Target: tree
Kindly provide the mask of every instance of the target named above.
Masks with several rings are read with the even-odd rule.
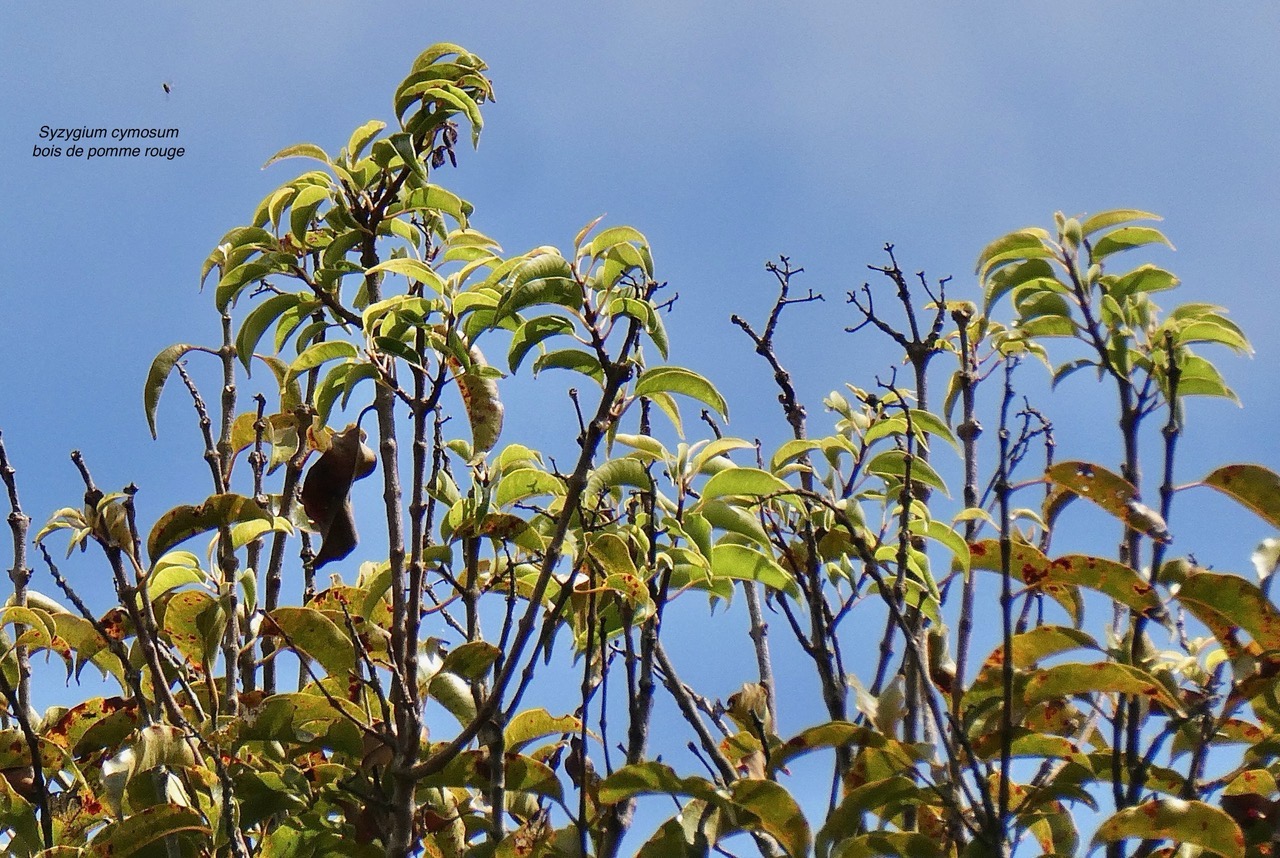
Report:
[[[1119,253],[1166,241],[1145,211],[1109,211],[1004,235],[979,254],[980,304],[948,296],[948,280],[911,282],[886,246],[893,315],[875,306],[870,284],[847,297],[862,323],[898,344],[906,367],[825,399],[835,423],[815,432],[774,343],[785,310],[823,297],[792,294],[799,271],[786,257],[768,266],[780,289],[763,325],[733,317],[772,372],[790,439],[773,449],[722,434],[729,408],[710,380],[669,360],[663,315],[670,307],[644,235],[629,226],[586,225],[567,254],[546,245],[511,257],[471,225],[472,206],[433,180],[457,155],[460,128],[477,141],[492,88],[483,61],[455,45],[435,45],[419,56],[393,96],[397,128],[367,122],[334,157],[313,143],[289,147],[270,160],[305,157],[319,166],[280,186],[204,262],[222,329],[218,346],[174,345],[156,356],[143,390],[153,434],[161,392],[176,375],[194,403],[212,486],[142,527],[131,487],[107,494],[75,453],[86,496],[31,534],[14,469],[0,447],[14,546],[0,687],[8,719],[0,746],[0,814],[10,854],[447,855],[701,855],[735,837],[765,855],[1073,854],[1081,844],[1080,807],[1107,813],[1091,836],[1111,854],[1266,854],[1274,840],[1277,613],[1267,589],[1280,549],[1268,542],[1255,554],[1261,585],[1172,554],[1170,522],[1178,492],[1214,489],[1280,527],[1280,477],[1260,465],[1228,464],[1187,486],[1174,479],[1188,396],[1234,396],[1200,346],[1249,351],[1245,336],[1220,307],[1190,302],[1163,316],[1151,296],[1179,284],[1154,264],[1112,272]],[[722,702],[682,682],[662,624],[673,601],[706,596],[713,608],[742,595],[757,672]],[[1116,392],[1121,467],[1056,458],[1060,444],[1044,409],[1014,402],[1027,357],[1049,366],[1053,386],[1085,367]],[[563,369],[591,381],[590,395],[569,390],[579,422],[571,467],[509,437],[499,390],[528,371],[543,385]],[[43,650],[62,660],[70,677],[92,663],[117,689],[70,707],[33,708],[31,656]],[[794,639],[826,712],[787,712],[808,726],[784,739],[773,659],[778,637]],[[1081,497],[1115,519],[1115,556],[1051,555],[1052,534],[1068,525]],[[111,576],[117,604],[98,614],[70,587],[48,547],[62,532]],[[361,478],[381,482],[387,556],[353,561],[360,547],[351,490]],[[675,798],[676,815],[626,840],[645,795]],[[831,767],[829,801],[814,803],[790,774],[820,759]],[[875,627],[879,659],[871,676],[854,676],[848,654]],[[185,361],[213,363],[221,391],[210,407]],[[526,701],[572,674],[576,688],[555,711]],[[950,503],[941,456],[956,450],[963,496]],[[998,635],[980,629],[982,592],[998,592]],[[1145,495],[1141,453],[1157,450],[1158,487]],[[1088,630],[1083,609],[1106,602],[1115,619]],[[659,748],[684,743],[691,755],[672,766]],[[302,568],[302,592],[285,595],[286,570]],[[37,564],[58,588],[32,589]],[[210,538],[208,565],[187,540]],[[948,373],[940,404],[929,380]],[[660,700],[680,716],[659,724]],[[504,349],[507,374],[486,359]]]

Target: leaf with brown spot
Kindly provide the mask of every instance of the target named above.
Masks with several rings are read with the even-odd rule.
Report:
[[[199,505],[182,505],[167,511],[154,525],[148,538],[148,553],[154,562],[176,545],[196,535],[236,523],[254,520],[273,521],[271,514],[251,498],[231,493],[212,495]]]
[[[472,451],[473,459],[481,458],[496,445],[503,426],[504,407],[498,396],[498,387],[494,378],[484,372],[489,366],[481,350],[473,344],[469,349],[470,366],[463,370],[459,361],[446,355],[447,364],[458,373],[456,378],[472,431]]]
[[[1274,527],[1280,528],[1280,475],[1262,466],[1254,464],[1234,464],[1221,467],[1210,473],[1199,485],[1205,485],[1227,495],[1257,514]]]
[[[1227,642],[1221,640],[1237,627],[1244,630],[1265,650],[1280,650],[1280,613],[1258,586],[1240,576],[1203,570],[1196,570],[1188,574],[1176,587],[1175,593],[1179,602],[1190,612],[1208,626],[1225,646]]]
[[[1128,839],[1151,840],[1170,840],[1178,844],[1192,844],[1227,858],[1245,858],[1245,838],[1240,828],[1226,812],[1203,802],[1174,799],[1158,799],[1117,812],[1100,825],[1092,840],[1094,845]]]
[[[1056,464],[1046,471],[1046,480],[1054,485],[1042,511],[1046,521],[1053,521],[1072,495],[1083,497],[1122,521],[1131,529],[1161,542],[1168,542],[1170,537],[1160,516],[1139,502],[1139,494],[1132,484],[1119,475],[1099,465],[1081,461],[1064,461]]]
[[[1136,667],[1115,663],[1066,663],[1030,672],[1024,693],[1024,700],[1029,705],[1047,700],[1099,693],[1120,693],[1156,701],[1172,712],[1182,712],[1180,703],[1156,677]]]
[[[363,433],[354,423],[332,437],[329,448],[310,468],[305,479],[301,496],[304,510],[321,535],[322,543],[314,562],[314,568],[319,569],[328,562],[345,558],[357,546],[358,538],[350,496],[351,484],[373,472],[377,458],[370,448],[363,444]]]

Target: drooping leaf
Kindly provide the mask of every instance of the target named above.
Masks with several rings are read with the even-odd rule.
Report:
[[[472,430],[473,439],[472,444],[473,458],[481,457],[496,445],[503,426],[504,406],[499,398],[496,380],[483,371],[489,366],[478,346],[472,345],[469,350],[470,365],[456,376],[459,388]],[[456,370],[461,369],[457,359],[447,358],[449,365]]]
[[[171,372],[178,361],[189,352],[194,351],[212,353],[208,348],[187,344],[176,344],[161,351],[152,362],[144,388],[144,410],[153,439],[157,438],[156,413],[160,396]]]
[[[309,469],[303,485],[301,497],[304,510],[321,535],[322,544],[314,562],[316,569],[331,561],[345,558],[356,546],[358,539],[350,496],[351,484],[373,472],[377,457],[363,442],[363,431],[354,423],[332,437],[329,448]]]
[[[749,811],[759,820],[749,828],[761,830],[770,835],[792,858],[801,858],[809,854],[812,840],[810,827],[798,803],[782,785],[774,781],[753,778],[736,780],[729,788],[733,802]]]

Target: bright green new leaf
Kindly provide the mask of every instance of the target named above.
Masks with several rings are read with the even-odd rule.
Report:
[[[908,467],[908,454],[902,449],[889,449],[877,454],[866,466],[866,472],[900,481],[906,478]],[[950,494],[943,480],[925,460],[918,456],[910,456],[910,478],[914,481],[923,483],[937,489],[950,498]]]
[[[787,495],[793,498],[794,489],[784,481],[763,470],[745,467],[732,467],[717,473],[708,480],[702,491],[702,497],[707,500],[728,496],[742,496],[760,498],[768,498],[780,495]]]
[[[365,273],[369,275],[388,272],[402,275],[409,279],[426,285],[438,294],[444,294],[445,286],[443,279],[427,264],[418,260],[410,258],[397,258],[384,261],[367,269]]]
[[[681,394],[695,399],[709,406],[727,420],[728,410],[724,399],[710,382],[700,375],[690,370],[675,366],[661,366],[648,369],[641,374],[635,385],[634,394],[640,396],[658,392]]]
[[[1100,261],[1111,254],[1155,243],[1163,244],[1173,250],[1173,244],[1158,230],[1150,227],[1130,226],[1117,229],[1103,235],[1094,242],[1092,250],[1092,258],[1094,262]]]
[[[1157,214],[1135,209],[1116,209],[1096,213],[1085,219],[1081,225],[1081,230],[1083,237],[1087,238],[1100,230],[1137,220],[1148,220],[1159,221],[1163,219]]]
[[[749,581],[756,581],[774,589],[785,592],[795,598],[799,597],[799,589],[790,575],[772,558],[753,548],[743,545],[723,542],[712,547],[711,560],[712,577]]]

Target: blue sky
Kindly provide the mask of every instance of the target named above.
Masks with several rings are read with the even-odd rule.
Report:
[[[1254,460],[1280,469],[1275,290],[1280,282],[1280,58],[1275,49],[1280,9],[1270,4],[1029,3],[561,3],[405,4],[310,2],[159,4],[123,1],[112,4],[10,6],[0,38],[0,172],[6,203],[0,210],[0,430],[20,474],[23,503],[37,523],[82,492],[66,456],[78,446],[105,488],[137,481],[145,517],[204,496],[206,482],[189,405],[170,390],[161,408],[161,441],[150,440],[141,410],[141,384],[152,356],[174,341],[213,343],[218,333],[210,295],[196,291],[200,263],[225,230],[247,220],[258,200],[301,168],[258,166],[283,145],[309,140],[334,151],[367,118],[388,118],[391,91],[420,49],[437,40],[458,42],[488,60],[497,90],[480,146],[440,179],[476,204],[474,224],[515,253],[539,244],[567,245],[578,228],[601,213],[647,233],[662,276],[681,296],[669,321],[675,360],[711,376],[732,403],[735,435],[783,438],[768,372],[727,318],[732,311],[760,320],[775,293],[762,262],[784,252],[807,271],[797,284],[826,294],[826,304],[792,308],[779,347],[821,429],[821,395],[846,381],[868,387],[893,357],[871,338],[841,332],[856,320],[842,296],[868,279],[886,241],[895,243],[904,269],[954,276],[951,294],[974,296],[973,259],[990,238],[1028,224],[1050,224],[1051,215],[1132,206],[1161,213],[1178,252],[1153,256],[1183,278],[1178,300],[1224,303],[1254,341],[1252,360],[1221,355],[1223,371],[1246,405],[1195,402],[1179,477],[1187,482],[1224,461]],[[186,155],[175,161],[92,162],[31,157],[44,126],[179,126]],[[1175,513],[1175,523],[1198,521],[1178,547],[1242,573],[1266,526],[1201,493]],[[1081,374],[1043,406],[1061,423],[1059,456],[1118,460],[1108,422],[1112,398]],[[549,409],[545,386],[511,385],[508,438],[532,432],[536,414],[569,414],[558,379]],[[91,567],[72,565],[72,577],[92,592]]]

